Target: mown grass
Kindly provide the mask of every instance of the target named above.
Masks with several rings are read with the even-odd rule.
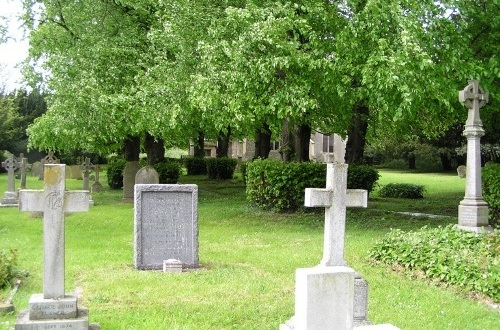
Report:
[[[290,214],[278,214],[257,209],[246,203],[243,184],[239,179],[223,182],[213,182],[201,176],[182,176],[180,182],[199,184],[199,237],[200,269],[180,274],[138,271],[133,268],[133,205],[122,202],[120,191],[106,191],[93,195],[95,204],[89,212],[69,214],[66,219],[66,286],[68,293],[77,289],[82,292],[81,304],[89,308],[91,322],[99,323],[102,329],[275,329],[294,313],[294,273],[296,268],[316,266],[321,258],[323,234],[323,215],[321,211]],[[442,176],[438,175],[424,184],[425,176],[415,176],[418,184],[428,185],[429,197],[423,198],[421,206],[414,201],[385,201],[372,194],[368,209],[349,210],[347,217],[346,244],[346,259],[351,267],[361,273],[370,284],[369,317],[375,323],[391,323],[403,329],[495,329],[500,321],[500,314],[457,289],[439,287],[393,272],[382,266],[373,266],[367,259],[367,251],[393,227],[411,231],[426,225],[432,227],[456,222],[456,208],[463,195],[461,182],[450,184],[435,184]],[[19,251],[19,267],[30,272],[15,297],[16,313],[0,317],[0,329],[7,329],[13,326],[18,311],[26,308],[30,294],[42,292],[42,232],[40,219],[11,208],[2,208],[0,212],[0,249],[13,247]],[[382,171],[381,182],[404,182],[411,179],[411,174]],[[434,219],[418,218],[387,211],[408,211],[423,210],[428,213],[452,216]],[[82,181],[67,180],[67,189],[81,189]],[[42,183],[35,178],[29,178],[28,188],[42,188]],[[6,186],[6,175],[0,175],[0,194]],[[452,177],[444,176],[447,181],[454,182]]]

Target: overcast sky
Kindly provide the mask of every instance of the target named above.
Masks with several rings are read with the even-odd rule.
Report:
[[[8,91],[21,87],[21,76],[20,69],[16,67],[27,57],[28,41],[23,39],[23,31],[21,27],[21,23],[18,21],[22,8],[21,0],[0,0],[0,16],[7,17],[9,29],[8,36],[10,37],[6,43],[0,44],[0,63],[6,65],[6,72],[1,74],[0,79],[5,80],[0,83],[0,86],[4,82]]]

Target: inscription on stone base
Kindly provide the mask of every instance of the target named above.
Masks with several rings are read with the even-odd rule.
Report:
[[[42,294],[35,294],[31,296],[29,303],[30,308],[30,312],[29,316],[30,320],[62,319],[77,318],[77,298],[74,296],[65,296],[64,298],[54,299],[44,299]]]
[[[60,329],[83,330],[89,330],[88,315],[88,310],[84,309],[78,309],[78,318],[70,319],[48,320],[29,320],[29,309],[21,312],[15,325],[15,330],[56,330]]]
[[[458,222],[460,226],[473,227],[488,226],[488,207],[484,205],[477,206],[467,205],[459,205],[459,210],[458,214],[459,222]]]

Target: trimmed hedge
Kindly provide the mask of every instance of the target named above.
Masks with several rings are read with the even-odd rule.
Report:
[[[424,186],[420,185],[405,183],[389,183],[381,188],[379,192],[380,197],[389,198],[398,198],[415,199],[419,199],[424,197],[423,195],[425,190]]]
[[[180,164],[174,161],[166,160],[159,163],[154,164],[154,169],[158,172],[159,178],[159,184],[176,184],[179,180],[181,169]]]
[[[295,162],[284,162],[277,160],[268,159],[264,160],[257,159],[252,162],[247,163],[246,174],[246,190],[247,198],[253,203],[263,208],[272,209],[279,211],[293,211],[303,207],[304,203],[304,189],[310,187],[326,187],[326,164],[306,162],[299,163]],[[374,188],[375,183],[378,178],[378,172],[368,166],[351,166],[348,171],[347,185],[349,189],[366,189],[370,191]],[[368,181],[361,181],[362,178]]]
[[[223,180],[232,179],[238,162],[236,159],[222,157],[224,158],[208,158],[205,160],[206,164],[207,172],[209,179],[218,180]]]
[[[207,167],[206,163],[205,158],[193,157],[187,157],[183,159],[187,172],[187,175],[206,175],[207,173]]]
[[[123,186],[123,171],[127,162],[121,157],[113,157],[108,160],[107,175],[107,179],[110,189],[121,189]]]
[[[500,164],[487,164],[482,171],[483,197],[485,201],[489,204],[489,224],[496,228],[500,228]]]

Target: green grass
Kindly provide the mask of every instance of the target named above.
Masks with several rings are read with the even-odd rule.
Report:
[[[66,217],[66,288],[69,293],[78,287],[82,292],[81,304],[89,308],[91,322],[99,323],[103,329],[276,329],[294,313],[294,278],[295,268],[317,266],[322,255],[323,215],[322,211],[291,214],[278,214],[260,210],[248,205],[241,180],[237,179],[222,183],[210,181],[202,176],[183,177],[180,182],[199,184],[199,248],[201,268],[195,271],[178,274],[138,271],[133,268],[133,205],[121,202],[121,192],[107,190],[93,196],[95,204],[88,213],[73,213]],[[369,318],[375,323],[391,323],[403,329],[495,329],[500,321],[500,314],[456,289],[439,287],[393,272],[382,266],[372,266],[367,259],[367,251],[393,227],[411,231],[426,225],[433,227],[457,222],[456,209],[463,194],[463,182],[450,176],[382,171],[381,182],[405,182],[413,180],[428,187],[428,194],[417,207],[414,201],[385,201],[372,194],[368,209],[350,210],[347,215],[346,258],[350,266],[362,274],[369,283]],[[30,294],[42,292],[42,229],[40,219],[11,208],[1,208],[0,213],[0,249],[12,247],[18,249],[20,267],[30,272],[13,300],[17,310],[26,309]],[[427,213],[449,215],[453,217],[436,219],[416,218],[387,211],[423,210]],[[0,316],[0,329],[7,329],[15,323],[16,314]],[[29,189],[40,189],[43,184],[35,178],[28,178]],[[67,180],[67,189],[81,189],[82,181]],[[1,195],[7,184],[5,173],[0,178]]]

